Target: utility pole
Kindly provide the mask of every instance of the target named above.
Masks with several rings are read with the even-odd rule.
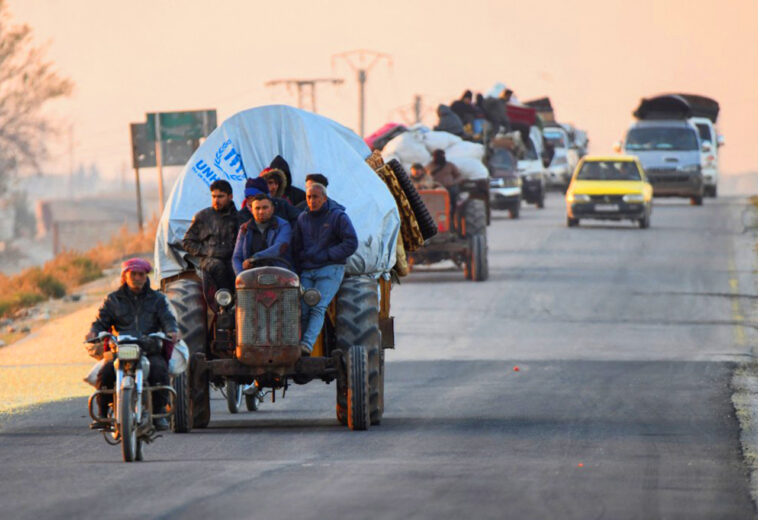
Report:
[[[413,124],[420,123],[425,116],[431,112],[432,108],[423,104],[422,96],[416,94],[412,103],[397,107],[390,112],[390,118],[397,116],[399,116],[405,124]]]
[[[332,55],[332,64],[333,68],[337,59],[343,59],[357,74],[357,78],[359,86],[359,135],[364,138],[365,132],[365,85],[369,71],[382,60],[386,60],[388,66],[392,67],[392,60],[391,56],[387,54],[369,50],[355,50]]]
[[[305,105],[305,92],[309,90],[310,96],[310,111],[317,114],[316,101],[316,85],[319,83],[328,83],[334,85],[341,85],[345,80],[338,78],[316,78],[314,79],[280,79],[267,81],[264,86],[271,87],[282,84],[286,85],[288,88],[297,87],[298,108],[308,110]]]

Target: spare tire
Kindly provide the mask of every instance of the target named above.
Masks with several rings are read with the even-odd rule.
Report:
[[[388,164],[392,170],[396,177],[407,198],[416,218],[423,237],[426,240],[437,234],[438,230],[436,223],[426,207],[407,173],[397,159],[391,159]]]

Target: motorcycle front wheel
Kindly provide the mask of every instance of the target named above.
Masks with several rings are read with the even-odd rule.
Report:
[[[137,429],[135,412],[136,404],[136,396],[133,388],[125,388],[120,390],[118,403],[119,425],[122,449],[122,454],[124,462],[133,462],[141,450],[140,441],[137,436]]]

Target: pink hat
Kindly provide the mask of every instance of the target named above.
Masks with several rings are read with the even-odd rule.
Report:
[[[148,261],[141,258],[132,258],[125,261],[121,264],[121,273],[123,274],[129,271],[141,271],[147,274],[152,270],[152,266]]]

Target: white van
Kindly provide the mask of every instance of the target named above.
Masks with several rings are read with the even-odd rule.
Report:
[[[724,143],[723,136],[717,134],[715,127],[711,120],[706,117],[693,117],[688,120],[695,125],[698,131],[701,148],[701,164],[704,186],[704,195],[710,197],[716,197],[718,190],[719,167],[718,163],[719,149]]]

